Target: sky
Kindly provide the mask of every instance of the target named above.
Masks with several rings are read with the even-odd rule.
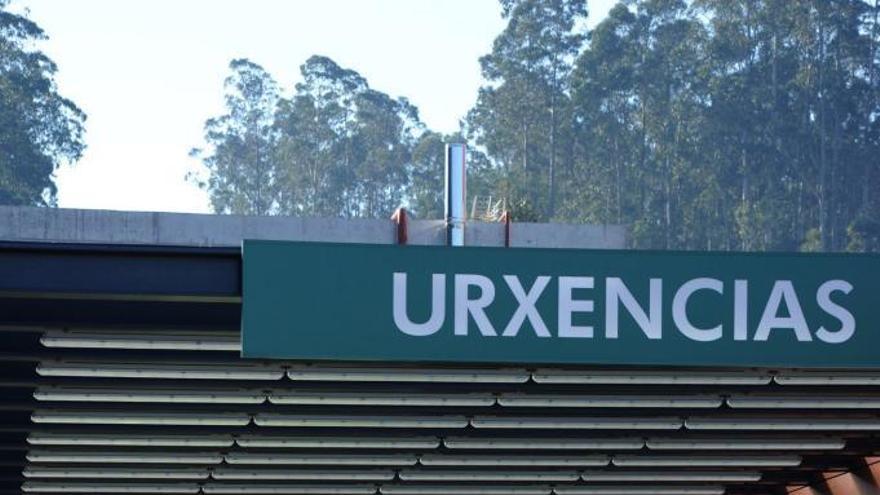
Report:
[[[11,8],[17,12],[28,11],[28,16],[45,30],[50,38],[37,44],[60,67],[56,77],[60,94],[71,99],[87,113],[86,150],[81,160],[72,166],[63,166],[56,174],[59,206],[70,208],[190,212],[210,212],[208,194],[186,179],[188,173],[203,173],[198,160],[188,157],[189,149],[202,146],[204,120],[223,113],[222,85],[232,58],[247,58],[265,67],[289,95],[299,78],[299,66],[312,54],[324,55],[362,74],[374,88],[394,96],[404,96],[417,106],[428,128],[451,133],[474,102],[481,81],[478,58],[490,51],[493,39],[505,26],[496,0],[12,0]],[[590,26],[604,17],[614,0],[590,0]]]

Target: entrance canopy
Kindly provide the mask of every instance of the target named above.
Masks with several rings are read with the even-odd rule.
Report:
[[[516,363],[371,362],[248,358],[241,357],[241,256],[239,248],[14,241],[0,247],[0,353],[2,489],[7,493],[108,493],[497,495],[782,494],[792,487],[824,484],[829,472],[868,472],[867,462],[880,448],[880,373],[867,367],[694,366],[545,363],[539,365]]]

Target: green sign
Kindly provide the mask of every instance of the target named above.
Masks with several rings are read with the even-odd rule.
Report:
[[[880,367],[880,257],[871,255],[758,254],[540,249],[467,248],[246,241],[243,248],[243,277],[242,356],[250,358],[392,362],[505,363],[521,365],[582,364],[826,367]]]

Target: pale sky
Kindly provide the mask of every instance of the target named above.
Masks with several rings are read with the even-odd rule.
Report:
[[[473,104],[481,81],[478,58],[490,50],[492,41],[504,26],[497,0],[12,0],[13,11],[26,9],[51,38],[37,45],[59,65],[57,81],[61,94],[73,100],[88,114],[85,155],[75,166],[64,166],[57,174],[59,206],[73,208],[194,212],[210,212],[207,194],[185,180],[187,172],[200,170],[199,162],[187,156],[190,148],[203,146],[203,121],[223,112],[222,86],[231,58],[248,58],[266,68],[289,95],[299,78],[299,67],[311,54],[325,55],[365,76],[372,88],[411,99],[429,128],[443,132],[456,131],[459,120]],[[615,0],[590,0],[591,26],[604,16]]]

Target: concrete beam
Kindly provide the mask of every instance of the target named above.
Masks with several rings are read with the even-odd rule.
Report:
[[[880,457],[865,457],[850,471],[827,471],[819,473],[815,480],[810,486],[800,487],[791,487],[787,490],[789,495],[880,495]]]
[[[868,495],[877,494],[872,485],[867,483],[853,472],[841,473],[830,472],[824,474],[828,495]]]
[[[880,493],[880,457],[865,457],[864,461],[866,465],[866,479],[868,479],[874,484],[877,489],[878,493]]]
[[[790,495],[827,495],[814,488],[810,486],[792,486],[787,489],[787,493]]]
[[[397,243],[396,225],[390,220],[325,218],[261,217],[150,212],[135,212],[0,206],[0,240],[19,242],[80,243],[179,246],[220,247],[240,246],[242,239],[259,239],[382,244]],[[626,228],[619,226],[518,223],[511,227],[511,247],[518,247],[617,249],[624,248],[626,243]],[[444,221],[440,220],[408,220],[408,244],[423,245],[441,245],[445,243]],[[504,246],[504,225],[500,223],[469,222],[466,231],[466,244],[470,246]]]

